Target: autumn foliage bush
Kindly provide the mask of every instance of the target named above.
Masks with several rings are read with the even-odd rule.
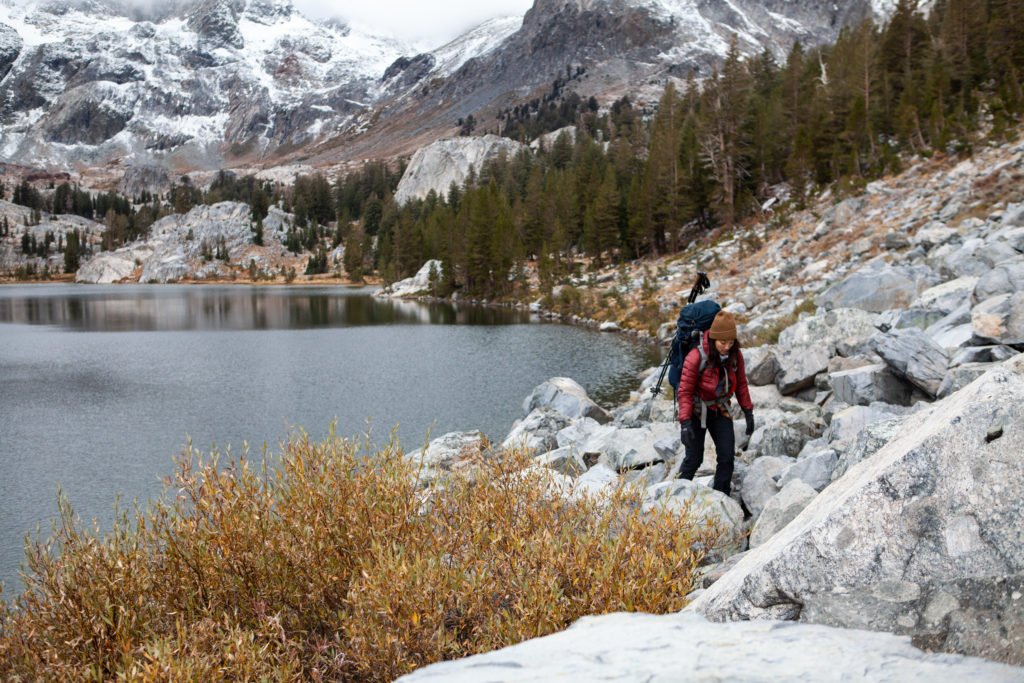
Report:
[[[389,680],[429,663],[494,649],[563,629],[583,615],[628,610],[663,612],[680,609],[693,585],[695,568],[713,545],[717,530],[664,510],[641,511],[639,494],[624,488],[604,499],[555,495],[552,478],[530,465],[527,452],[486,453],[461,474],[424,489],[413,466],[394,442],[381,449],[333,435],[318,443],[299,433],[257,465],[248,458],[184,451],[163,498],[119,516],[109,533],[82,525],[64,500],[51,537],[27,544],[25,590],[10,604],[0,604],[0,677],[4,680]]]

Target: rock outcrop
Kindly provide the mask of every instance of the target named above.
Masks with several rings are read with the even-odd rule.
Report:
[[[185,215],[177,214],[165,217],[152,225],[148,235],[112,252],[101,252],[82,265],[76,275],[76,282],[108,284],[113,282],[134,281],[145,283],[164,283],[189,278],[199,279],[229,277],[234,273],[251,267],[261,274],[272,274],[273,264],[290,263],[295,266],[305,259],[288,254],[283,243],[291,218],[276,207],[271,207],[268,216],[263,220],[264,246],[256,247],[250,209],[246,203],[223,202],[210,206],[198,206]]]
[[[105,225],[76,215],[43,213],[38,224],[30,226],[32,209],[0,199],[0,225],[9,225],[9,235],[0,239],[0,272],[9,273],[17,268],[31,265],[38,274],[46,269],[51,273],[63,273],[65,269],[65,255],[57,246],[67,244],[69,233],[75,233],[79,236],[80,254],[83,263],[88,254],[99,250],[103,232],[107,229]],[[38,244],[43,244],[49,234],[58,242],[52,243],[48,254],[44,257],[24,253],[19,240],[26,234],[35,239]]]
[[[431,292],[436,286],[441,276],[442,262],[438,260],[428,260],[414,276],[396,282],[378,291],[378,296],[405,297]],[[432,277],[438,279],[432,281]]]
[[[432,191],[442,197],[446,197],[451,186],[462,187],[472,170],[478,173],[486,162],[503,154],[510,158],[522,150],[529,150],[526,146],[511,139],[490,134],[481,136],[441,139],[420,149],[414,154],[399,183],[394,196],[396,202],[401,205],[412,199],[423,199]]]
[[[1019,618],[1004,621],[1004,615],[1019,613],[1020,592],[998,588],[1014,576],[1024,574],[1024,515],[1017,504],[1024,486],[1024,357],[1019,357],[989,371],[973,383],[928,410],[909,417],[898,436],[840,478],[779,533],[749,554],[687,608],[713,619],[809,618],[828,613],[830,623],[842,622],[840,610],[824,606],[853,594],[873,594],[896,582],[914,599],[927,594],[897,620],[870,611],[858,613],[857,622],[840,625],[862,628],[887,628],[910,635],[939,649],[982,655],[1024,665],[1024,631]],[[996,587],[980,596],[963,589],[952,596],[940,587],[973,582]],[[820,606],[806,615],[801,612],[808,601]],[[960,632],[969,626],[972,638],[963,638]]]

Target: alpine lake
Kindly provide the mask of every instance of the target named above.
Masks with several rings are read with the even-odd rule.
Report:
[[[61,490],[82,522],[108,530],[116,512],[160,495],[175,466],[172,459],[190,443],[205,455],[215,448],[238,456],[247,446],[250,460],[274,452],[288,435],[303,429],[314,441],[326,438],[333,423],[337,435],[385,445],[393,436],[408,451],[448,432],[478,429],[499,444],[522,414],[523,401],[537,385],[554,376],[568,376],[581,383],[596,402],[611,408],[638,387],[637,373],[660,362],[661,349],[626,336],[542,320],[527,311],[459,304],[401,301],[373,296],[374,289],[333,286],[111,285],[32,284],[0,286],[0,580],[6,600],[22,589],[18,576],[26,535],[50,534]]]

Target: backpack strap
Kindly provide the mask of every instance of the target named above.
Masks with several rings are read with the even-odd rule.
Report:
[[[706,429],[706,423],[709,406],[722,406],[730,404],[728,381],[728,374],[726,371],[726,392],[725,396],[717,398],[711,402],[695,396],[694,401],[695,406],[699,405],[700,409],[700,425],[702,429]],[[698,373],[698,378],[702,375],[708,364],[708,353],[705,349],[703,334],[702,337],[698,342],[697,346],[700,356],[700,363]],[[708,342],[710,346],[710,338]]]

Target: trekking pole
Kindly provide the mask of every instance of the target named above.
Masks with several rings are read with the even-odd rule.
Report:
[[[641,412],[640,419],[643,420],[649,419],[651,408],[653,403],[654,397],[660,393],[660,388],[670,366],[672,356],[678,343],[678,334],[673,336],[673,340],[666,358],[661,367],[659,377],[656,383],[650,390],[652,395],[645,409]],[[698,272],[688,297],[687,303],[692,304],[711,284],[705,272]]]
[[[698,272],[695,282],[688,297],[688,303],[692,304],[696,301],[697,297],[704,293],[704,292],[711,284],[709,279],[704,272]]]

